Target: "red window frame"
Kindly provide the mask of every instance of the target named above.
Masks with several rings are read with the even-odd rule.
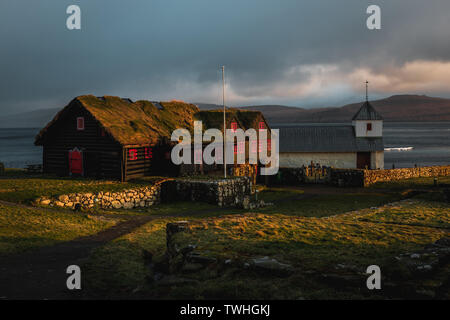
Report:
[[[250,147],[251,153],[257,153],[257,142],[255,141],[251,141],[251,143]]]
[[[144,149],[145,159],[152,159],[152,148],[150,147],[145,147]]]
[[[367,123],[367,127],[366,125],[367,131],[372,131],[372,123]]]
[[[134,161],[137,160],[137,149],[129,149],[129,159],[130,161]]]
[[[238,150],[239,154],[244,154],[245,152],[245,143],[246,142],[242,141],[238,143]]]
[[[258,149],[260,153],[262,152],[263,148],[263,144],[262,140],[258,140]]]
[[[77,126],[77,130],[80,131],[81,131],[85,129],[85,122],[84,117],[77,117],[77,121],[76,122]]]
[[[263,122],[259,122],[259,128],[260,130],[265,129],[265,123]]]
[[[237,129],[237,122],[232,122],[231,125],[231,129],[234,133]]]

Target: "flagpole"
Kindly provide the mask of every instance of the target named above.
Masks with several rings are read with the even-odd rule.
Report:
[[[225,79],[224,75],[225,71],[225,67],[223,66],[221,67],[222,71],[222,76],[223,96],[223,136],[224,146],[223,153],[224,173],[224,177],[227,178],[226,165],[226,116],[225,97]]]

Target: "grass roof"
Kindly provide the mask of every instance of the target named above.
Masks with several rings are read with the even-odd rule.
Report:
[[[161,102],[163,108],[160,110],[150,102],[144,100],[133,102],[119,97],[107,96],[100,98],[90,95],[85,95],[76,98],[60,112],[55,117],[39,134],[36,139],[36,144],[41,144],[44,135],[52,125],[66,113],[72,105],[78,103],[86,109],[116,141],[123,145],[134,145],[155,144],[163,138],[169,138],[174,130],[178,128],[193,128],[193,115],[200,110],[197,106],[179,101]]]
[[[257,111],[250,111],[233,108],[227,108],[226,113],[226,119],[228,129],[229,127],[229,123],[233,121],[237,121],[240,127],[245,130],[251,128],[257,128],[259,122],[261,118],[264,119],[261,112]],[[216,110],[210,110],[197,112],[195,115],[195,120],[202,120],[205,128],[214,128],[223,129],[223,109],[218,109]]]
[[[193,132],[193,120],[202,120],[205,129],[212,128],[223,129],[223,109],[200,111],[197,106],[180,101],[160,102],[162,110],[149,101],[142,100],[134,102],[128,99],[112,96],[96,97],[92,95],[84,95],[74,99],[62,110],[53,119],[36,137],[35,145],[42,145],[44,136],[55,123],[69,113],[71,108],[78,105],[86,109],[113,138],[123,146],[155,144],[166,139],[170,139],[172,132],[179,128],[185,128]],[[236,121],[242,129],[257,128],[259,120],[264,119],[261,112],[228,108],[226,114],[227,128],[232,121]]]

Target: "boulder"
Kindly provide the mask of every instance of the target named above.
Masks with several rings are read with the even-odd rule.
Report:
[[[58,198],[59,201],[62,202],[67,202],[69,199],[70,198],[66,195],[60,195]]]
[[[44,205],[46,206],[50,204],[51,202],[52,201],[48,199],[44,199],[40,201],[40,205]]]
[[[65,205],[63,202],[57,201],[56,200],[55,205],[59,207],[64,207]]]
[[[118,209],[122,208],[122,203],[118,201],[112,201],[111,204],[114,209]]]

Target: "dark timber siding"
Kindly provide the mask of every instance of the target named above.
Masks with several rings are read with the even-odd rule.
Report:
[[[96,120],[82,107],[75,105],[50,128],[43,145],[43,162],[44,172],[51,173],[64,176],[69,174],[68,151],[76,147],[83,151],[83,159],[84,175],[89,177],[121,179],[122,147],[105,133],[102,137],[102,129]],[[84,117],[85,129],[81,131],[77,130],[77,117]]]
[[[170,157],[171,147],[165,144],[145,147],[130,147],[124,148],[124,168],[125,176],[122,180],[128,180],[146,176],[174,176],[179,174],[179,167],[174,165],[171,161]],[[148,148],[151,152],[151,158],[149,158],[148,151],[146,155],[145,149]],[[130,156],[130,149],[133,156],[136,151],[136,160],[131,160],[135,157]]]

